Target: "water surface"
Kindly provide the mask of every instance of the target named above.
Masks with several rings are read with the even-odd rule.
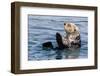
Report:
[[[88,46],[87,48],[88,42],[88,19],[87,17],[83,17],[67,16],[51,16],[35,15],[28,15],[28,60],[47,60],[62,59],[72,59],[87,58],[88,56]],[[71,51],[66,49],[62,50],[45,49],[42,48],[42,43],[49,41],[51,41],[54,47],[57,47],[56,38],[55,36],[56,32],[59,32],[63,37],[64,33],[64,22],[70,22],[75,24],[79,27],[81,36],[81,48],[77,50]]]

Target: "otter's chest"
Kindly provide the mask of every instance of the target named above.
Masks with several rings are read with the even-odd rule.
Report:
[[[68,37],[68,41],[71,42],[75,42],[76,41],[76,37],[78,36],[75,35],[69,35]]]
[[[69,34],[71,35],[67,35],[66,38],[65,36],[63,41],[64,45],[65,45],[69,47],[71,47],[75,46],[80,45],[80,35],[78,34]]]

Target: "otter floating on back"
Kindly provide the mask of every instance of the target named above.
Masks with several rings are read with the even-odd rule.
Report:
[[[59,34],[61,33],[56,33],[56,38],[58,45],[58,47],[63,48],[75,49],[80,47],[81,45],[80,34],[79,29],[75,24],[71,23],[64,23],[65,36],[63,37]]]
[[[56,35],[56,39],[58,46],[57,48],[60,49],[69,48],[67,49],[73,50],[79,48],[80,48],[81,44],[80,33],[79,28],[73,23],[64,23],[65,36],[61,36],[60,33],[57,32]],[[45,47],[44,44],[47,46],[48,45],[49,46],[51,46],[53,44],[49,42],[45,42],[47,43],[43,43],[43,47]],[[49,45],[49,44],[50,44],[51,45]]]

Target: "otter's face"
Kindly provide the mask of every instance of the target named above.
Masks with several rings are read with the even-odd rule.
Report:
[[[70,23],[64,23],[64,30],[68,33],[72,33],[76,31],[74,24]]]

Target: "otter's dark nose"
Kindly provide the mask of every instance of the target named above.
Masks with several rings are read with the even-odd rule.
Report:
[[[64,27],[66,24],[67,23],[64,23]]]

